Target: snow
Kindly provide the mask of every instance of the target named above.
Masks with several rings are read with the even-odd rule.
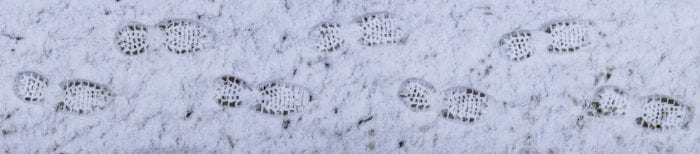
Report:
[[[478,152],[511,153],[521,152],[590,153],[700,153],[700,122],[695,118],[684,128],[653,130],[641,127],[634,121],[643,111],[642,107],[645,97],[659,95],[671,97],[692,108],[692,115],[699,115],[700,87],[700,41],[698,2],[649,0],[637,1],[510,1],[500,0],[475,2],[422,0],[410,1],[293,1],[153,0],[149,1],[123,0],[118,1],[8,0],[0,3],[0,147],[6,153],[112,152],[121,153],[154,152],[319,153],[341,152],[346,153],[453,153]],[[216,103],[216,79],[224,75],[235,75],[255,87],[267,81],[284,81],[307,89],[314,97],[302,112],[285,116],[262,114],[254,110],[254,97],[237,108],[223,107]],[[427,111],[413,111],[398,96],[402,82],[410,78],[418,78],[429,82],[438,92],[455,87],[469,87],[486,93],[489,99],[483,118],[469,124],[439,116],[441,109],[448,106],[437,99]],[[157,45],[165,37],[157,33],[155,25],[167,19],[186,19],[198,22],[212,32],[214,42],[201,51],[189,54],[174,54]],[[106,85],[115,94],[115,101],[103,110],[88,114],[78,114],[56,111],[56,105],[64,97],[61,87],[64,82],[79,79]],[[546,50],[547,38],[543,31],[545,25],[563,19],[580,19],[593,21],[595,38],[590,46],[572,53],[551,53]],[[389,12],[401,18],[400,24],[407,37],[399,43],[365,47],[358,40],[362,32],[357,23],[364,15]],[[630,98],[628,115],[607,117],[587,116],[582,105],[595,97],[598,89],[605,86],[619,86]],[[142,55],[124,55],[115,44],[115,33],[127,23],[139,23],[150,26],[153,46]],[[27,103],[15,95],[15,77],[26,70],[44,75],[49,84],[44,102]],[[499,42],[502,36],[516,30],[529,30],[533,32],[534,55],[521,61],[513,61],[502,54]],[[347,43],[338,51],[322,52],[315,48],[312,31],[323,22],[339,23],[343,28],[341,36]]]

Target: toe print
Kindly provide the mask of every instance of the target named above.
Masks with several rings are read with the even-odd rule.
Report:
[[[102,85],[90,81],[80,80],[71,80],[73,81],[68,81],[63,84],[63,91],[65,95],[63,101],[58,103],[55,110],[82,114],[87,114],[92,113],[96,111],[102,110],[114,101],[114,97],[110,90],[106,87]]]
[[[301,112],[308,103],[312,101],[312,97],[308,90],[302,87],[288,83],[283,82],[279,81],[271,81],[260,84],[258,88],[260,95],[260,99],[258,100],[258,104],[255,108],[256,111],[268,114],[277,115],[288,115],[294,113]]]
[[[197,52],[204,49],[212,40],[210,30],[206,28],[199,23],[194,21],[183,19],[169,19],[158,24],[157,27],[163,32],[165,36],[164,45],[167,50],[174,53],[179,54],[192,53]]]
[[[499,43],[502,49],[502,54],[508,58],[514,61],[521,61],[530,57],[534,54],[534,50],[535,50],[533,45],[530,41],[532,36],[531,32],[526,30],[521,30],[519,31],[515,31],[504,35],[501,39]]]
[[[627,108],[628,102],[628,98],[626,94],[620,89],[616,87],[610,86],[606,86],[601,88],[597,91],[596,98],[592,101],[586,103],[585,107],[589,115],[594,116],[620,116],[625,115]]]
[[[552,41],[550,43],[547,48],[551,52],[557,53],[570,52],[574,52],[586,47],[591,44],[592,34],[592,29],[593,23],[590,21],[578,19],[569,19],[553,22],[545,26],[544,32],[550,36]]]
[[[387,13],[375,13],[366,15],[360,19],[359,24],[362,30],[362,36],[360,40],[361,44],[368,46],[375,46],[400,43],[404,41],[405,36],[402,23],[400,18],[393,14]]]
[[[137,55],[145,53],[149,45],[147,41],[148,30],[146,26],[139,24],[132,23],[125,26],[120,29],[119,30],[116,35],[116,41],[119,48],[121,52],[127,55]]]
[[[674,128],[687,128],[688,123],[692,120],[692,113],[690,108],[684,104],[672,98],[667,97],[663,96],[653,96],[649,97],[643,105],[643,112],[642,116],[637,118],[636,121],[637,124],[645,128],[656,130],[666,130]]]
[[[436,92],[433,86],[427,82],[420,79],[412,78],[408,79],[402,83],[399,93],[399,98],[408,106],[415,111],[421,111],[429,108],[432,102],[429,98]]]
[[[312,33],[312,37],[315,39],[315,45],[318,50],[324,52],[332,52],[338,50],[344,46],[344,40],[340,35],[341,24],[331,23],[323,23],[317,27]]]
[[[48,81],[43,75],[33,72],[23,72],[19,73],[15,79],[15,92],[18,98],[23,100],[27,102],[39,102],[43,101],[45,96],[45,92],[48,86]]]
[[[445,91],[445,102],[448,108],[441,110],[441,115],[446,118],[465,122],[472,123],[482,118],[484,111],[487,106],[487,97],[484,93],[474,89],[463,87],[458,87],[456,88],[452,88]]]
[[[243,102],[243,100],[246,95],[244,94],[251,90],[246,82],[237,77],[231,76],[221,76],[217,81],[218,88],[217,89],[217,93],[216,100],[219,105],[226,107],[236,107],[240,106]]]

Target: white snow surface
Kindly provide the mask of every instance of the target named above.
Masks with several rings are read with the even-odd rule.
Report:
[[[653,130],[641,127],[634,120],[641,115],[645,96],[662,95],[675,99],[692,108],[691,113],[699,116],[700,87],[700,1],[641,0],[637,1],[596,0],[588,1],[511,1],[507,0],[473,1],[421,0],[410,1],[308,0],[233,1],[215,0],[133,0],[101,1],[79,0],[7,0],[0,3],[0,152],[11,153],[126,153],[149,152],[322,153],[510,153],[529,152],[550,153],[700,153],[700,122],[696,117],[684,128]],[[214,41],[203,50],[187,54],[175,54],[157,46],[158,37],[150,40],[153,47],[139,55],[124,55],[117,47],[114,34],[127,23],[139,23],[150,26],[152,32],[157,31],[155,25],[167,19],[186,19],[198,22],[212,32]],[[314,97],[301,112],[286,116],[262,114],[254,111],[255,95],[247,95],[241,107],[222,107],[216,103],[216,79],[224,75],[235,75],[253,86],[268,81],[283,81],[307,89]],[[489,99],[483,117],[472,124],[440,117],[438,112],[447,105],[435,100],[428,111],[413,111],[397,96],[402,82],[410,78],[420,78],[432,84],[438,92],[455,87],[469,87],[486,93]],[[105,85],[115,94],[115,101],[102,110],[87,115],[56,111],[56,105],[63,97],[61,83],[77,79],[86,80]],[[589,48],[571,53],[551,53],[545,49],[543,25],[562,19],[580,19],[593,21],[595,38]],[[365,47],[357,41],[361,34],[357,22],[361,17],[375,13],[390,13],[400,16],[406,37],[401,43]],[[594,97],[601,86],[618,86],[630,96],[629,112],[623,116],[590,116],[584,113],[583,104]],[[515,30],[532,30],[536,49],[532,57],[519,61],[512,61],[502,54],[498,43],[502,36]],[[15,77],[24,71],[38,72],[48,78],[49,84],[44,101],[29,103],[14,95]],[[337,52],[321,52],[315,48],[311,32],[324,21],[342,24],[345,45]]]

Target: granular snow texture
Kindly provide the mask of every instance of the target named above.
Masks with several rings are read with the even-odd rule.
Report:
[[[422,0],[408,1],[310,0],[306,1],[138,0],[95,1],[85,0],[5,0],[0,5],[0,153],[168,153],[172,152],[267,153],[518,153],[522,152],[557,153],[700,153],[700,125],[697,108],[700,95],[700,1],[675,1],[653,0],[627,1],[600,0],[584,1],[464,1]],[[408,78],[424,81],[413,86],[401,86]],[[418,109],[406,101],[427,106]]]

